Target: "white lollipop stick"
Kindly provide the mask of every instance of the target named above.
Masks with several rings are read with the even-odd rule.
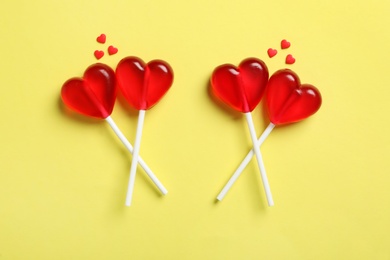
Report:
[[[146,173],[153,182],[158,188],[163,195],[165,195],[169,192],[167,190],[144,161],[141,157],[140,158],[139,156],[138,161],[141,167],[144,169]],[[131,154],[133,154],[133,148],[132,146],[123,134],[110,116],[109,116],[104,120],[106,120],[115,133],[121,141]]]
[[[265,168],[260,150],[258,145],[257,138],[252,118],[250,111],[246,113],[244,113],[247,121],[252,141],[253,145],[253,147],[257,160],[260,171],[261,176],[268,203],[269,206],[273,206],[274,204],[266,173]]]
[[[141,140],[144,121],[145,115],[145,110],[140,110],[139,113],[138,121],[137,125],[136,134],[134,145],[133,156],[130,171],[130,175],[127,194],[126,199],[126,206],[130,206],[131,204],[134,187],[136,172],[136,170],[139,158],[138,159],[139,153]]]
[[[247,155],[239,166],[234,173],[217,197],[218,200],[220,201],[225,197],[227,193],[241,174],[242,172],[246,167],[254,155],[254,150],[252,149]],[[273,123],[270,123],[266,129],[264,131],[257,141],[257,146],[261,146],[263,142],[264,142],[271,132],[275,126]]]

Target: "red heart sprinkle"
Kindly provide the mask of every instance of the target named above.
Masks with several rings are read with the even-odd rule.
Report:
[[[276,125],[278,125],[296,122],[306,118],[317,112],[321,105],[322,101],[321,94],[314,86],[307,84],[301,85],[299,78],[296,73],[288,69],[283,69],[274,73],[270,78],[267,85],[266,102],[267,111],[271,122]]]
[[[115,47],[111,45],[108,47],[108,51],[109,55],[113,55],[117,53],[118,51],[119,50]]]
[[[269,57],[271,58],[275,56],[277,54],[277,50],[275,49],[269,48],[267,52]]]
[[[104,52],[100,50],[95,50],[94,55],[96,58],[97,59],[99,60],[100,59],[104,56]]]
[[[145,110],[149,109],[157,103],[162,98],[172,85],[173,81],[173,72],[169,64],[161,60],[153,60],[146,64],[139,57],[126,57],[119,62],[116,69],[116,75],[119,88],[127,101],[137,110]]]
[[[295,58],[290,54],[289,53],[286,57],[286,62],[285,60],[286,64],[294,64],[295,62]]]
[[[281,47],[282,49],[286,49],[290,47],[291,45],[292,44],[288,41],[284,39],[281,41]]]
[[[106,41],[106,35],[104,34],[100,34],[102,35],[98,36],[96,40],[97,40],[97,42],[104,44]]]
[[[98,63],[88,67],[85,72],[83,78],[72,78],[64,83],[61,92],[61,96],[64,103],[72,109],[84,115],[104,119],[108,117],[112,112],[116,97],[116,83],[115,72],[108,66],[104,64]]]
[[[230,64],[219,65],[214,71],[211,78],[211,82],[212,90],[215,95],[234,109],[244,113],[252,111],[258,104],[263,96],[268,79],[268,69],[264,62],[256,58],[247,58],[240,63],[238,67]]]

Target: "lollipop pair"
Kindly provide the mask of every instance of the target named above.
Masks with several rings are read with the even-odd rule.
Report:
[[[169,64],[161,60],[153,60],[146,64],[140,59],[136,57],[126,57],[119,62],[115,72],[108,66],[100,63],[89,66],[85,72],[83,78],[71,78],[64,83],[61,92],[61,96],[64,103],[72,109],[84,115],[100,119],[105,119],[118,137],[133,156],[130,171],[130,175],[126,200],[126,205],[130,207],[133,193],[137,164],[142,167],[161,192],[163,195],[168,194],[166,189],[139,155],[140,145],[144,120],[146,111],[152,107],[161,99],[171,86],[173,81],[173,72]],[[139,114],[134,147],[130,144],[111,117],[117,94],[117,86],[129,104],[136,109],[139,110]]]
[[[301,84],[298,76],[292,71],[288,69],[277,70],[270,78],[267,67],[264,62],[256,58],[249,58],[242,61],[238,67],[230,64],[225,64],[217,67],[212,74],[211,83],[213,93],[224,102],[237,111],[241,112],[245,115],[253,144],[253,148],[248,154],[225,186],[217,197],[218,200],[222,200],[231,187],[240,175],[251,159],[255,155],[256,157],[269,207],[274,205],[274,204],[267,176],[259,146],[263,143],[275,126],[300,121],[312,115],[320,108],[322,101],[320,93],[314,86],[307,84]],[[261,100],[264,94],[267,111],[270,121],[269,125],[258,140],[255,130],[251,113]]]

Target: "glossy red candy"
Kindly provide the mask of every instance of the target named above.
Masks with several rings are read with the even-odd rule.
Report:
[[[112,112],[116,97],[116,80],[114,71],[108,66],[104,64],[98,63],[88,67],[85,72],[83,78],[72,78],[64,83],[61,92],[61,96],[64,103],[72,109],[84,115],[104,119],[108,117]]]
[[[317,112],[321,105],[322,101],[321,94],[314,86],[307,84],[300,84],[300,80],[296,73],[288,69],[283,69],[274,73],[269,79],[265,98],[266,100],[266,106],[270,120],[273,124],[278,125],[296,122],[306,118]]]
[[[146,64],[140,58],[134,57],[126,57],[119,62],[116,69],[116,75],[119,88],[128,102],[137,110],[145,110],[149,109],[159,101],[170,88],[173,82],[173,72],[169,64],[161,60],[153,60]]]
[[[211,78],[211,82],[212,90],[215,95],[234,109],[243,113],[250,112],[257,106],[263,96],[268,79],[269,76],[267,67],[264,62],[256,58],[247,58],[240,63],[238,67],[230,64],[219,65],[214,71]]]

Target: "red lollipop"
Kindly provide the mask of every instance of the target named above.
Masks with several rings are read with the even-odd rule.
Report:
[[[297,122],[310,116],[319,110],[322,102],[321,95],[317,88],[308,84],[300,84],[300,81],[297,75],[292,71],[288,69],[284,69],[278,71],[273,74],[268,83],[266,98],[266,106],[270,120],[274,125],[278,125]]]
[[[115,72],[108,66],[104,64],[98,63],[88,67],[85,72],[83,78],[71,78],[64,83],[61,92],[61,96],[64,103],[72,109],[84,115],[101,119],[105,119],[128,150],[133,154],[133,148],[119,129],[110,116],[113,109],[117,93]],[[141,166],[164,195],[168,192],[165,188],[142,159],[140,157],[139,162]]]
[[[112,112],[115,102],[117,90],[116,87],[115,73],[110,67],[104,64],[98,63],[88,67],[85,72],[83,78],[72,78],[65,82],[61,91],[61,96],[65,104],[74,110],[84,115],[102,119],[107,118]]]
[[[249,58],[242,61],[238,67],[238,68],[230,64],[225,64],[217,67],[212,74],[211,82],[213,93],[223,101],[236,110],[243,113],[251,112],[259,103],[264,93],[268,78],[268,70],[264,62],[255,58]]]
[[[122,59],[117,66],[116,73],[119,87],[125,98],[136,110],[148,110],[158,102],[162,98],[172,85],[173,79],[173,72],[169,64],[161,60],[154,60],[146,64],[140,58],[134,57],[127,57]]]
[[[146,64],[140,58],[134,57],[126,57],[119,62],[116,69],[116,75],[119,87],[120,90],[125,98],[135,109],[139,110],[139,114],[135,140],[133,158],[130,171],[130,176],[128,190],[126,200],[126,205],[130,207],[136,174],[136,168],[142,134],[143,122],[144,124],[145,111],[149,109],[159,101],[169,89],[173,82],[173,72],[169,64],[161,60],[153,60]]]
[[[244,113],[247,121],[252,141],[261,175],[263,182],[263,184],[269,206],[273,206],[273,200],[260,150],[257,141],[257,137],[252,119],[251,112],[259,103],[264,93],[268,80],[268,69],[264,62],[256,58],[248,58],[243,60],[238,67],[228,64],[221,65],[215,69],[212,75],[211,82],[212,90],[215,95],[234,109],[240,112]]]
[[[274,73],[268,81],[266,95],[266,108],[271,122],[258,140],[258,145],[260,146],[268,136],[276,125],[286,124],[300,121],[308,117],[317,112],[321,105],[322,101],[321,95],[317,88],[308,84],[301,84],[298,75],[291,70],[285,68]],[[240,175],[254,155],[254,151],[251,150],[234,173],[217,198],[218,200],[222,200],[228,191]]]

